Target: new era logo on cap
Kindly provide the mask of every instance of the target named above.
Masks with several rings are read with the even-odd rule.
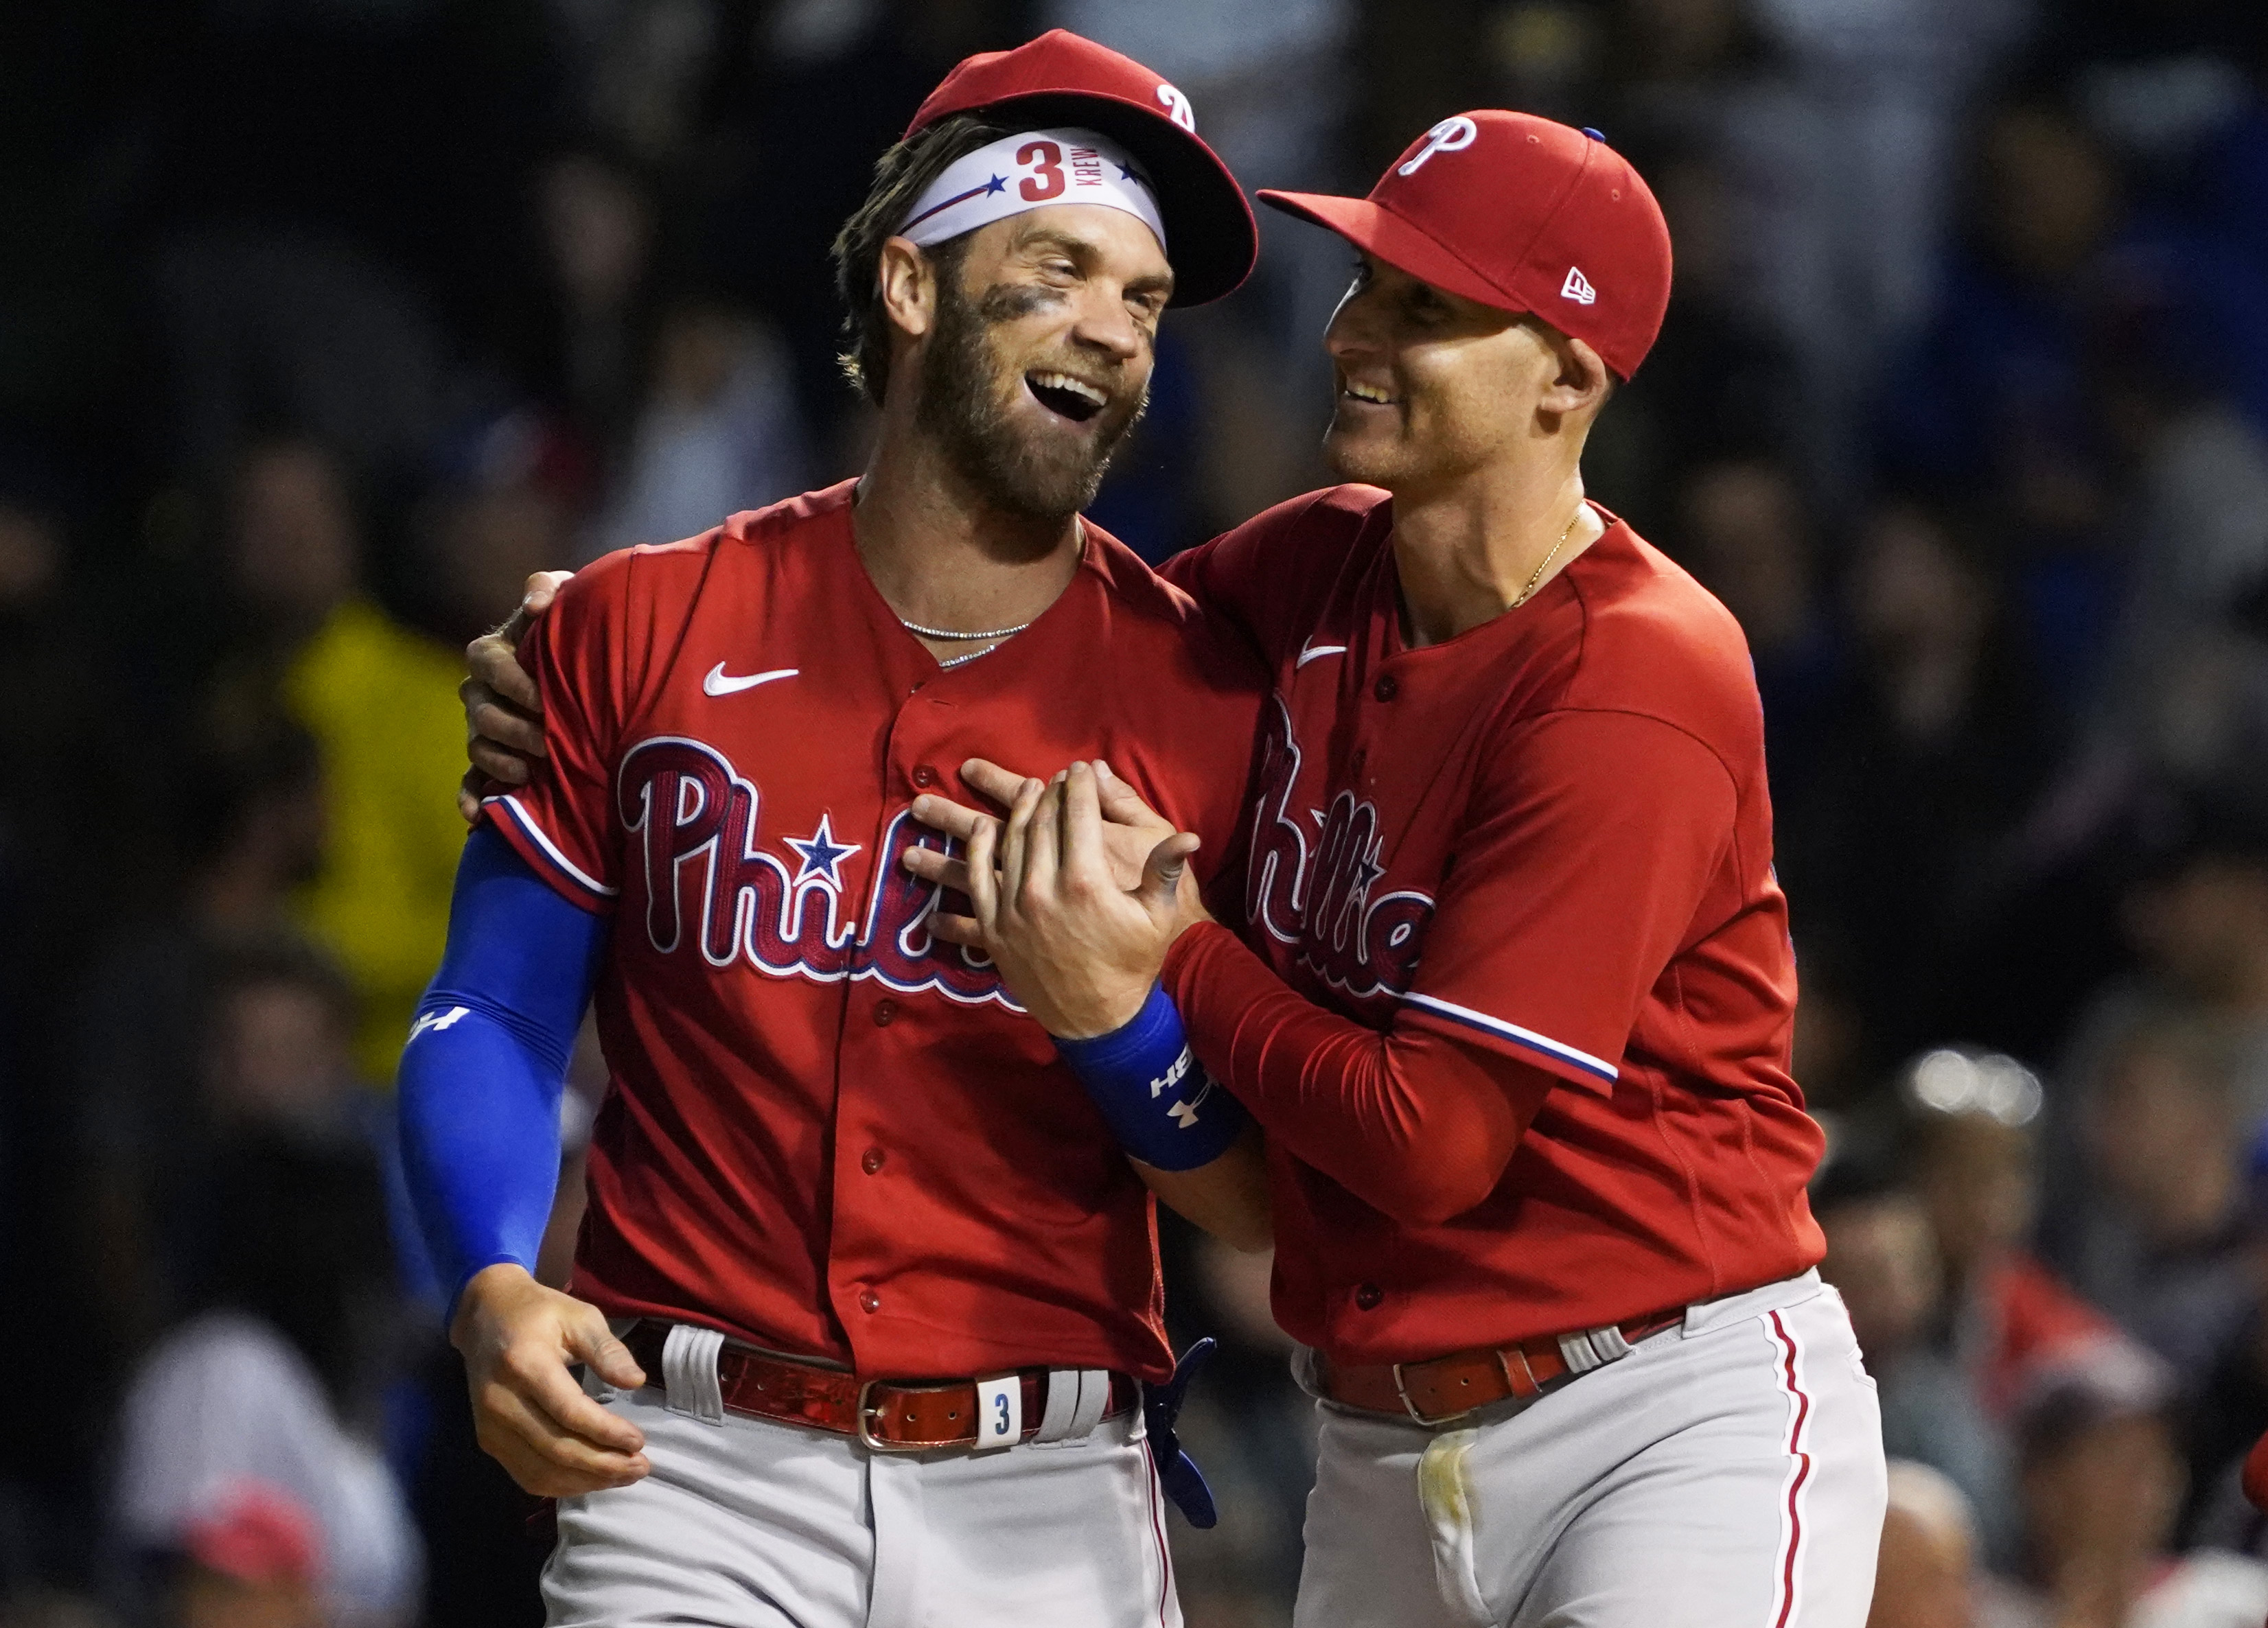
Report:
[[[1571,266],[1560,291],[1561,296],[1587,306],[1594,304],[1597,297],[1595,291],[1579,269]]]

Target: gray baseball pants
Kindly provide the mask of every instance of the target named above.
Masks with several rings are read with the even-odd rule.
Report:
[[[982,1455],[961,1449],[879,1454],[844,1436],[697,1407],[688,1412],[660,1386],[625,1394],[593,1384],[592,1394],[645,1433],[652,1472],[632,1486],[559,1500],[560,1540],[542,1579],[549,1628],[984,1628],[991,1624],[1076,1628],[1182,1628],[1165,1541],[1165,1518],[1138,1410],[1064,1441],[1033,1441]]]
[[[1309,1502],[1296,1628],[1862,1628],[1869,1610],[1886,1492],[1879,1408],[1839,1296],[1814,1273],[1690,1308],[1683,1322],[1637,1344],[1627,1355],[1526,1403],[1507,1403],[1434,1429],[1322,1402],[1319,1476]]]

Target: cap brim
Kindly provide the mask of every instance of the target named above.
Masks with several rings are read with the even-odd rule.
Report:
[[[1500,310],[1525,313],[1530,306],[1483,276],[1465,261],[1422,230],[1370,199],[1262,189],[1257,195],[1262,203],[1327,228],[1382,261],[1436,287]]]
[[[1120,143],[1145,166],[1154,185],[1174,278],[1174,306],[1199,305],[1221,298],[1242,284],[1257,260],[1257,230],[1252,210],[1233,173],[1210,146],[1155,110],[1116,98],[1067,92],[1044,92],[1007,98],[971,110],[997,123],[1008,117],[1030,128],[1088,127]]]

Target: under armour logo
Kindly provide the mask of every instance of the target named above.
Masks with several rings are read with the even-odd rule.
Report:
[[[408,1040],[413,1042],[429,1029],[435,1032],[445,1031],[469,1014],[468,1008],[458,1005],[444,1013],[425,1013],[416,1019]]]
[[[1561,296],[1587,306],[1594,304],[1597,297],[1596,291],[1579,269],[1571,266],[1560,291]]]
[[[1477,128],[1472,120],[1463,115],[1456,115],[1438,123],[1428,131],[1424,145],[1414,156],[1397,168],[1397,174],[1406,177],[1414,174],[1436,152],[1458,151],[1469,147],[1476,138]]]
[[[1171,1116],[1182,1129],[1192,1128],[1197,1122],[1198,1116],[1196,1108],[1189,1101],[1176,1103],[1169,1111]]]
[[[1196,120],[1192,105],[1183,92],[1171,84],[1160,83],[1156,89],[1156,98],[1166,108],[1173,122],[1185,130],[1194,134],[1196,130]]]

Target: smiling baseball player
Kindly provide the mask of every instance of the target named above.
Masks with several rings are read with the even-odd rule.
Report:
[[[578,577],[524,648],[547,705],[545,764],[522,787],[488,798],[461,868],[446,954],[401,1065],[406,1162],[453,1300],[481,1440],[526,1488],[559,1497],[560,1542],[543,1583],[553,1624],[1177,1624],[1138,1383],[1168,1378],[1149,1183],[1198,1219],[1244,1217],[1263,1176],[1235,1105],[1185,1072],[1169,1124],[1111,1130],[986,963],[929,937],[936,893],[898,863],[923,836],[905,810],[985,740],[1046,758],[1107,748],[1145,793],[1228,856],[1264,683],[1242,645],[1078,515],[1144,398],[1162,309],[1226,293],[1253,262],[1250,210],[1173,88],[1129,60],[1064,33],[961,64],[923,107],[837,245],[859,381],[881,410],[879,445],[864,478],[741,516],[693,541],[610,556]],[[557,1166],[556,1108],[568,1045],[593,995],[612,1081],[595,1128],[571,1296],[531,1278]]]
[[[1670,282],[1668,232],[1643,180],[1593,133],[1486,110],[1444,121],[1409,148],[1366,199],[1261,195],[1347,236],[1362,259],[1326,339],[1340,383],[1326,451],[1352,484],[1294,499],[1167,566],[1167,577],[1244,628],[1272,668],[1237,939],[1157,859],[1189,851],[1119,773],[1080,761],[1047,786],[977,762],[963,777],[1012,811],[1005,823],[926,794],[916,814],[970,844],[967,860],[912,849],[909,868],[970,895],[973,916],[932,916],[933,932],[985,949],[1124,1136],[1181,1106],[1157,1088],[1195,1055],[1268,1129],[1278,1321],[1307,1346],[1301,1379],[1321,1400],[1321,1454],[1297,1617],[1301,1624],[1848,1625],[1866,1618],[1885,1494],[1878,1411],[1839,1300],[1812,1271],[1823,1246],[1803,1196],[1822,1143],[1786,1067],[1795,984],[1784,899],[1772,875],[1760,708],[1739,628],[1691,579],[1583,494],[1579,458],[1591,423],[1658,333]],[[480,758],[512,773],[506,715],[475,713]],[[1148,854],[1143,885],[1125,893],[1128,858]]]
[[[1155,872],[1130,893],[1112,874],[1104,812],[1156,839],[1125,781],[1079,762],[1047,785],[970,763],[970,783],[1012,807],[1005,823],[926,796],[916,813],[968,842],[966,858],[909,854],[912,869],[970,895],[971,915],[935,917],[939,935],[984,949],[1102,1100],[1132,1100],[1185,1042],[1268,1131],[1276,1229],[1275,1315],[1302,1344],[1322,1424],[1297,1620],[1314,1626],[1860,1624],[1867,1614],[1885,1489],[1878,1409],[1839,1299],[1812,1271],[1823,1249],[1804,1195],[1822,1142],[1787,1071],[1795,983],[1785,900],[1774,879],[1760,708],[1742,633],[1721,605],[1583,491],[1578,460],[1590,424],[1657,334],[1670,286],[1668,233],[1642,179],[1595,135],[1517,114],[1483,110],[1442,122],[1403,153],[1366,199],[1262,193],[1263,200],[1340,232],[1361,262],[1326,336],[1339,387],[1326,452],[1351,484],[1295,500],[1170,564],[1168,576],[1247,628],[1274,672],[1249,840],[1242,940]]]

